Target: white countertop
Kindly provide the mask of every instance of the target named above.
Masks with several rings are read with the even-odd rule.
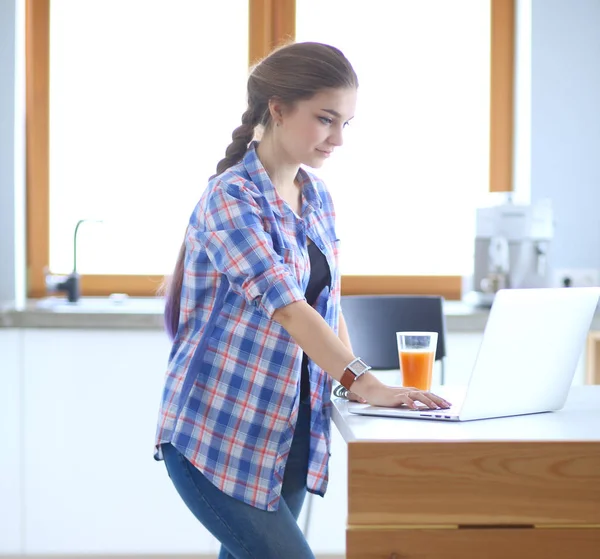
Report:
[[[49,297],[37,300],[28,300],[23,308],[17,308],[11,303],[0,304],[0,327],[33,328],[81,328],[100,329],[104,328],[139,329],[163,329],[164,300],[159,297],[129,297],[115,294],[109,297],[83,297],[76,303],[69,303],[62,297]],[[476,307],[462,301],[444,301],[444,313],[448,333],[461,332],[483,332],[489,313],[489,308]],[[592,330],[600,330],[600,307],[592,324]]]
[[[363,416],[352,414],[348,411],[348,407],[357,404],[333,397],[333,420],[346,442],[362,441],[435,442],[486,441],[600,441],[600,385],[572,387],[566,404],[562,410],[555,412],[463,422],[450,422],[416,419]],[[450,387],[441,387],[432,391],[452,400],[452,392],[457,390]]]
[[[138,328],[163,329],[164,300],[159,297],[113,297],[83,297],[76,303],[69,303],[62,297],[49,297],[37,300],[28,300],[23,308],[16,308],[11,304],[0,304],[0,327],[65,328]],[[471,306],[460,301],[445,301],[444,310],[448,332],[456,331],[483,332],[490,309]]]

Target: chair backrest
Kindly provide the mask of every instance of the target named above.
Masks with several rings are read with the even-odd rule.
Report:
[[[342,312],[347,325],[354,353],[362,358],[374,369],[398,369],[399,363],[396,336],[397,331],[434,331],[438,333],[438,339],[435,360],[440,360],[446,356],[446,328],[443,307],[444,298],[440,296],[382,295],[368,295],[364,296],[342,296],[341,301]]]

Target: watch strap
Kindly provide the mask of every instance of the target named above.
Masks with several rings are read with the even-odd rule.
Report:
[[[345,388],[349,391],[351,386],[356,379],[356,375],[348,368],[347,367],[344,371],[340,380],[340,384]]]

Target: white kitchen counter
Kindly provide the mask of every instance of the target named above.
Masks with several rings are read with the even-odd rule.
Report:
[[[356,441],[443,442],[506,440],[513,441],[600,441],[600,385],[572,387],[566,405],[562,410],[555,412],[463,422],[448,422],[428,420],[363,416],[352,414],[348,411],[348,406],[361,405],[334,397],[333,421],[347,443]],[[433,388],[433,392],[447,396],[452,401],[452,389],[445,386],[445,390]]]

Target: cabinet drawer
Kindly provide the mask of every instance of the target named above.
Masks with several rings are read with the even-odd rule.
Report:
[[[351,442],[348,446],[348,522],[350,526],[371,524],[378,525],[600,525],[600,444],[596,442],[500,442],[439,442],[407,443]]]
[[[566,529],[442,529],[438,530],[426,529],[408,529],[398,530],[351,528],[347,530],[346,545],[346,559],[441,559],[504,559],[547,559],[551,557],[594,557],[600,557],[600,527],[598,528]]]

